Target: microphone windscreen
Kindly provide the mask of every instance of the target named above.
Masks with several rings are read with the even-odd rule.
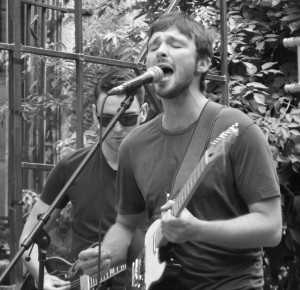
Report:
[[[153,82],[157,82],[161,81],[164,75],[163,71],[160,67],[156,66],[152,66],[154,67],[151,67],[147,70],[148,72],[153,74]]]

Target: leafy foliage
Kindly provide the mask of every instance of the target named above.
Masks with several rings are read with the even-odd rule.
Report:
[[[287,73],[286,67],[293,68],[297,55],[283,46],[283,39],[290,36],[293,31],[288,31],[288,27],[295,27],[294,23],[287,23],[286,19],[291,19],[291,11],[295,11],[300,8],[299,3],[289,1],[248,1],[246,6],[241,1],[239,5],[229,6],[231,18],[229,22],[230,33],[228,49],[229,55],[229,63],[231,104],[241,108],[254,118],[264,131],[273,150],[274,160],[279,164],[289,162],[296,163],[300,161],[298,144],[300,132],[299,113],[299,99],[284,92],[284,85],[297,81],[294,74]],[[300,17],[300,11],[297,16]]]
[[[228,11],[227,27],[228,31],[228,60],[230,104],[242,110],[254,119],[266,135],[273,152],[274,160],[279,167],[292,163],[294,170],[298,173],[300,158],[299,143],[300,127],[299,94],[292,95],[285,92],[284,85],[297,82],[297,69],[297,53],[296,48],[286,48],[283,44],[284,38],[297,37],[300,33],[300,1],[274,0],[231,0],[227,1]],[[177,9],[190,14],[198,21],[213,31],[220,33],[220,0],[199,0],[197,1],[180,1]],[[137,17],[142,17],[147,24],[151,24],[169,5],[170,1],[141,0],[136,2],[132,7],[140,12]],[[217,36],[213,65],[211,72],[216,73],[220,72],[220,53],[221,47],[220,38]],[[208,92],[220,98],[220,89],[213,85],[207,87],[213,89]]]
[[[290,37],[298,37],[300,33],[300,1],[274,0],[227,0],[228,10],[227,19],[228,39],[228,56],[229,100],[231,106],[238,108],[253,118],[263,131],[270,145],[278,171],[281,183],[294,189],[300,173],[300,120],[299,93],[291,95],[285,91],[284,86],[293,83],[300,82],[297,78],[297,49],[284,47],[283,40]],[[197,1],[181,1],[177,8],[192,15],[216,35],[215,51],[211,73],[220,74],[221,54],[220,31],[220,0],[199,0]],[[300,253],[292,253],[286,245],[281,245],[277,250],[275,260],[273,255],[266,251],[269,265],[266,269],[266,284],[265,289],[295,289],[297,282],[294,275],[295,271],[294,256]],[[139,10],[137,17],[142,18],[145,23],[150,24],[163,13],[171,1],[140,0],[135,2],[129,9]],[[209,82],[208,87],[208,95],[215,100],[221,99],[221,88]],[[137,39],[141,48],[146,38],[137,29],[135,36],[128,35],[127,39]],[[288,264],[283,260],[289,255]],[[293,190],[294,195],[298,194],[298,190]],[[268,276],[268,268],[271,272]]]
[[[297,62],[297,47],[285,47],[283,40],[287,38],[300,36],[300,2],[296,0],[228,0],[227,28],[229,33],[227,38],[229,91],[230,105],[241,110],[253,118],[263,131],[270,145],[279,174],[280,181],[294,189],[300,173],[300,93],[291,94],[285,91],[284,85],[300,82],[297,73],[300,69]],[[147,27],[162,14],[171,2],[167,0],[136,0],[130,5],[123,6],[124,1],[107,0],[103,5],[99,5],[95,11],[101,23],[101,19],[112,10],[116,12],[115,20],[131,13],[134,14],[136,20],[140,20],[139,25],[133,23],[128,26],[122,26],[121,20],[117,29],[95,34],[92,40],[84,43],[84,53],[89,55],[129,61],[133,61],[139,54],[145,43]],[[23,119],[31,121],[41,108],[46,109],[50,115],[65,110],[69,116],[76,110],[75,99],[76,80],[75,75],[74,63],[66,60],[37,57],[39,62],[44,62],[50,72],[47,81],[51,89],[47,94],[41,94],[38,90],[38,83],[33,83],[30,89],[30,93],[23,103]],[[213,32],[216,37],[215,50],[211,73],[220,75],[221,55],[220,30],[221,21],[220,16],[220,0],[181,0],[177,9],[190,14]],[[85,63],[83,72],[84,78],[84,127],[86,131],[91,125],[91,109],[93,88],[99,76],[106,72],[109,67]],[[75,129],[75,120],[71,119],[71,123],[69,139],[56,143],[57,147],[72,150],[75,138],[72,134]],[[219,85],[208,82],[208,95],[219,101],[221,95],[221,90]],[[31,56],[30,65],[24,76],[34,69],[34,62]],[[52,44],[64,50],[63,44]],[[24,55],[24,60],[29,56]],[[286,271],[281,269],[281,274]]]

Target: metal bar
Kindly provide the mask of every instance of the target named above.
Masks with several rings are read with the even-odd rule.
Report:
[[[146,65],[141,63],[135,63],[99,57],[97,57],[81,54],[72,53],[68,53],[46,49],[33,47],[24,45],[20,47],[22,52],[31,53],[39,55],[43,55],[53,57],[64,58],[74,60],[81,59],[85,62],[89,62],[107,65],[117,66],[122,67],[134,69],[139,71],[145,69],[146,69]],[[221,76],[208,74],[207,77],[208,80],[214,80],[220,82],[226,82],[227,80],[226,76],[224,75]],[[10,44],[0,43],[0,49],[14,50],[14,44]]]
[[[297,47],[297,58],[298,76],[298,83],[288,84],[284,86],[284,89],[286,93],[288,93],[295,94],[300,92],[300,37],[290,37],[292,38],[287,38],[283,39],[283,43],[285,47]]]
[[[4,43],[0,42],[0,49],[7,50],[12,50],[12,52],[15,48],[14,44],[12,44]]]
[[[135,63],[126,61],[122,61],[114,59],[99,57],[92,56],[88,55],[74,53],[70,53],[58,51],[42,48],[34,47],[26,45],[20,45],[20,51],[24,53],[30,53],[34,54],[47,56],[67,59],[74,60],[81,60],[85,62],[89,62],[99,64],[115,66],[134,69],[146,69],[145,65],[141,63]],[[0,49],[8,50],[12,50],[16,49],[14,44],[0,43]]]
[[[295,94],[299,93],[300,91],[300,43],[299,41],[297,48],[297,57],[298,75],[298,81],[297,83],[287,84],[284,87],[286,93]],[[300,37],[299,38],[300,40]]]
[[[228,68],[228,57],[227,46],[228,42],[227,39],[228,35],[227,28],[227,2],[225,1],[220,1],[220,9],[221,13],[220,14],[221,36],[221,75],[225,78],[225,82],[223,83],[222,88],[221,103],[228,106],[229,104],[229,99]]]
[[[23,156],[22,160],[29,161],[29,151],[30,153],[29,147],[30,141],[29,143],[30,137],[30,128],[32,124],[27,122],[23,122],[22,131],[22,137],[23,149],[22,147]],[[27,4],[25,8],[24,6],[24,23],[23,30],[24,44],[29,45],[30,45],[30,32],[31,12],[32,6]],[[32,173],[27,170],[23,170],[22,173],[22,188],[32,188],[32,184],[29,185],[29,181],[35,180],[32,177]],[[23,97],[29,95],[29,91],[30,75],[26,73],[24,76]],[[28,66],[27,62],[24,62],[24,71],[27,71],[28,67]]]
[[[9,98],[8,102],[9,111],[8,124],[8,200],[10,232],[10,253],[12,257],[15,254],[19,246],[18,244],[21,231],[23,227],[22,212],[22,208],[17,205],[22,196],[22,174],[21,163],[22,133],[21,100],[21,87],[20,83],[22,78],[21,57],[20,44],[21,46],[21,6],[19,0],[7,1],[8,15],[7,25],[8,31],[8,42],[14,43],[14,50],[9,51],[8,68],[8,78],[9,76],[8,93]],[[16,266],[10,273],[10,283],[19,286],[22,282],[23,271],[21,262],[16,265]]]
[[[58,25],[56,26],[55,33],[53,36],[53,42],[57,42],[58,43],[62,42],[62,20],[58,11],[55,11],[55,15],[54,17],[57,21]],[[56,113],[57,119],[56,117],[54,126],[58,127],[56,128],[61,128],[62,122],[62,109],[60,108],[59,107]],[[56,133],[53,141],[55,141],[54,142],[59,140],[62,139],[62,133],[61,129],[57,130],[54,132]],[[56,90],[55,89],[54,96],[55,98],[59,98],[60,93]],[[58,157],[55,153],[55,149],[54,151],[52,147],[52,149],[54,154],[53,155],[55,159],[53,162],[58,161]],[[56,0],[52,3],[58,3],[59,1],[60,0]],[[52,85],[50,84],[49,83],[49,87],[52,88]]]
[[[129,62],[106,58],[100,57],[91,56],[82,54],[64,52],[47,49],[28,46],[23,45],[22,47],[21,45],[21,52],[47,56],[74,60],[79,60],[79,59],[85,62],[91,62],[106,65],[118,66],[123,67],[135,69],[136,68],[142,69],[143,68],[147,68],[142,64]]]
[[[223,76],[216,75],[208,74],[206,78],[207,80],[211,80],[223,83],[225,83],[227,80],[226,76],[222,75]]]
[[[300,43],[299,46],[297,48],[297,59],[298,73],[298,83],[300,83]]]
[[[41,7],[50,9],[62,12],[63,13],[75,13],[75,9],[69,8],[65,8],[53,5],[51,5],[43,3],[37,2],[30,0],[21,0],[21,2],[25,4],[34,5],[38,7]],[[93,14],[91,9],[82,9],[82,15],[91,15]]]
[[[72,53],[57,51],[49,49],[35,47],[29,46],[22,45],[24,46],[21,46],[21,52],[28,53],[52,57],[62,58],[67,59],[76,60],[83,56],[84,55],[79,55],[75,53]]]
[[[34,118],[34,122],[32,122],[32,127],[31,127],[29,132],[33,133],[29,135],[29,143],[30,141],[29,149],[34,148],[30,157],[30,161],[38,163],[38,134],[39,136],[38,127],[39,129],[38,123],[39,125],[38,118],[39,118],[38,113]],[[34,5],[30,5],[30,28],[29,30],[30,34],[29,36],[30,40],[30,44],[28,44],[34,47],[38,47],[39,46],[38,39],[39,35],[38,34],[38,26],[36,22],[34,23],[33,24],[32,19],[34,19],[38,12],[38,7]],[[38,78],[38,67],[37,60],[33,60],[31,64],[34,68],[30,74],[30,78],[29,85],[31,86],[33,82],[35,82]],[[33,172],[31,172],[31,180],[32,184],[31,187],[37,188],[38,172],[36,171]],[[35,86],[34,91],[38,93],[38,86]]]
[[[55,165],[46,164],[34,163],[26,162],[22,162],[22,168],[24,169],[41,170],[48,171],[52,170],[52,169]]]
[[[90,62],[102,64],[106,65],[117,66],[126,68],[137,69],[146,69],[146,66],[142,63],[136,63],[130,62],[111,59],[100,57],[91,56],[87,55],[83,55],[83,60],[86,62]]]
[[[39,108],[37,123],[37,129],[38,133],[37,140],[38,140],[37,147],[37,163],[44,163],[45,139],[45,112],[42,104]],[[39,37],[38,42],[40,47],[45,48],[46,42],[46,31],[45,26],[46,12],[46,8],[42,7],[39,11],[38,36]],[[38,70],[38,74],[37,78],[38,84],[38,90],[40,94],[45,93],[45,62],[41,61]],[[44,180],[44,172],[37,171],[37,185],[38,193],[42,191]]]
[[[300,37],[293,37],[289,38],[285,38],[283,39],[283,43],[285,47],[293,47],[300,46]]]
[[[83,124],[83,118],[84,114],[83,109],[83,60],[84,59],[80,58],[76,60],[76,126],[76,149],[84,147],[83,140],[83,135],[84,131]],[[82,0],[76,0],[75,3],[75,52],[80,55],[84,54],[83,53],[83,46],[82,23]]]

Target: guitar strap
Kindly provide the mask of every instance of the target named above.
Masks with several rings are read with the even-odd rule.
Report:
[[[205,105],[201,113],[193,132],[183,158],[178,168],[173,181],[170,197],[170,199],[176,199],[177,195],[189,177],[200,160],[207,147],[217,115],[224,106],[219,104],[212,101],[208,101]]]

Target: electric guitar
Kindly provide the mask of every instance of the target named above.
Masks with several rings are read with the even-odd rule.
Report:
[[[100,285],[99,289],[104,290],[109,290],[110,287],[108,281],[109,279],[126,270],[126,265],[124,264],[110,269],[110,270],[100,277],[99,285],[97,280],[89,276],[82,273],[80,269],[76,269],[76,263],[72,264],[62,258],[58,257],[49,257],[45,263],[45,267],[48,273],[52,275],[56,276],[60,279],[70,281],[71,285],[71,289],[78,290],[92,290]],[[20,289],[21,290],[38,290],[35,284],[35,280],[31,274],[28,274],[25,278]]]
[[[163,236],[160,225],[161,220],[158,219],[150,226],[145,236],[145,246],[143,250],[132,265],[132,287],[144,290],[154,290],[156,285],[165,277],[177,275],[181,266],[175,263],[170,255],[165,253],[164,251],[168,242]],[[238,124],[235,124],[219,135],[219,137],[214,140],[206,151],[194,170],[178,194],[174,204],[171,209],[172,216],[178,217],[190,200],[209,169],[214,161],[221,156],[225,156],[228,151],[231,144],[235,141],[238,134]]]

